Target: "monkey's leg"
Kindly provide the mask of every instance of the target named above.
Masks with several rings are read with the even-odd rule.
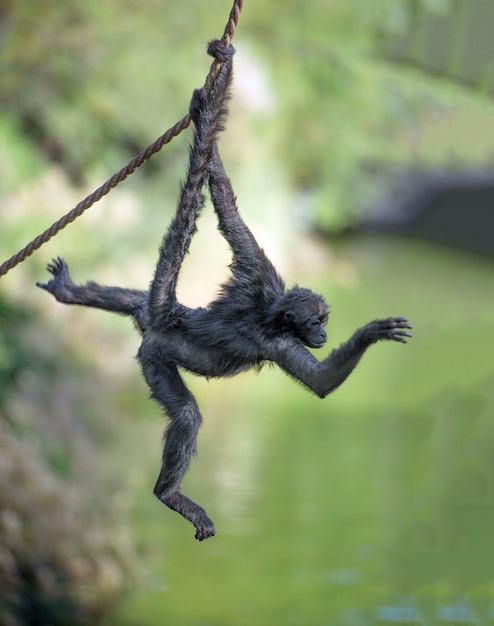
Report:
[[[161,470],[153,492],[160,501],[192,523],[196,529],[195,538],[201,541],[215,535],[215,527],[203,508],[182,493],[180,489],[182,479],[188,468],[192,456],[196,454],[196,443],[197,435],[202,419],[197,405],[193,397],[184,384],[175,367],[159,363],[154,363],[142,357],[143,349],[140,355],[144,375],[154,397],[165,409],[170,421],[166,431]]]
[[[70,276],[68,266],[64,259],[59,257],[48,264],[47,269],[54,276],[46,283],[35,283],[41,288],[49,292],[60,302],[98,308],[131,316],[137,319],[142,315],[144,309],[147,305],[147,291],[125,289],[118,287],[107,287],[91,282],[83,286],[75,285]]]

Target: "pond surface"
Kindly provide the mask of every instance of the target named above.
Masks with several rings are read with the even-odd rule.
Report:
[[[411,343],[374,345],[342,388],[321,402],[273,367],[221,382],[187,379],[206,418],[199,440],[199,457],[192,463],[183,491],[204,506],[217,525],[217,536],[202,543],[195,542],[193,527],[153,499],[151,492],[159,465],[162,422],[157,409],[154,418],[133,421],[120,448],[121,459],[131,464],[128,496],[141,560],[136,564],[139,582],[106,623],[119,626],[245,626],[255,624],[290,626],[389,624],[486,624],[494,621],[494,400],[493,383],[494,313],[493,266],[487,262],[445,250],[408,243],[370,239],[338,250],[341,268],[351,263],[356,279],[351,288],[338,285],[336,264],[330,280],[314,286],[330,296],[333,312],[328,327],[330,347],[337,346],[359,326],[377,317],[407,314],[416,328]]]

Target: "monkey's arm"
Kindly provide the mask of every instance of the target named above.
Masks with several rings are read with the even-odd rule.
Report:
[[[150,288],[149,311],[151,324],[160,324],[167,321],[169,315],[173,316],[178,306],[176,298],[176,288],[179,272],[184,258],[189,249],[192,236],[196,231],[196,218],[204,203],[202,192],[207,176],[206,167],[210,157],[211,147],[217,133],[221,128],[221,121],[224,115],[224,101],[230,80],[232,68],[233,47],[225,47],[220,41],[210,42],[208,53],[224,62],[220,69],[210,94],[204,99],[199,89],[194,92],[190,105],[190,114],[196,126],[193,144],[190,149],[188,171],[186,180],[182,187],[176,214],[161,244],[155,276]],[[199,119],[207,121],[199,123]]]
[[[231,183],[227,175],[219,153],[217,142],[213,142],[211,158],[208,164],[209,182],[210,193],[218,220],[218,227],[230,245],[236,257],[236,263],[242,266],[255,264],[257,260],[263,253],[255,238],[243,220],[238,210],[234,193]]]
[[[125,289],[117,287],[107,287],[91,282],[84,286],[78,286],[74,284],[70,276],[67,263],[60,257],[54,260],[46,267],[54,277],[46,283],[35,283],[41,288],[51,293],[59,302],[93,307],[126,315],[133,316],[142,331],[146,323],[147,313],[147,291]]]
[[[231,183],[225,171],[218,149],[216,141],[212,148],[212,155],[208,165],[210,194],[218,220],[219,229],[230,246],[233,253],[232,270],[235,277],[240,279],[244,278],[248,283],[252,283],[256,278],[261,277],[262,282],[267,285],[269,281],[276,292],[279,290],[282,282],[275,268],[259,245],[237,209],[235,197]]]
[[[412,329],[406,318],[390,318],[385,320],[376,320],[357,330],[349,340],[330,354],[327,358],[320,362],[304,347],[289,340],[281,338],[275,347],[271,359],[289,374],[300,381],[322,399],[343,383],[354,369],[369,346],[380,340],[389,340],[406,343],[406,338],[413,336],[406,329]]]

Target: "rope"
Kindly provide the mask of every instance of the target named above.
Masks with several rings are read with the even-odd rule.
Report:
[[[81,215],[123,181],[161,149],[190,125],[191,120],[188,114],[170,128],[153,143],[139,154],[123,168],[93,192],[75,206],[72,210],[57,221],[49,228],[33,240],[15,255],[3,263],[0,267],[0,278],[27,258],[69,224]],[[222,39],[225,45],[229,45],[234,35],[243,5],[243,0],[234,0]],[[212,64],[204,85],[203,89],[206,94],[210,92],[222,63],[216,60]]]

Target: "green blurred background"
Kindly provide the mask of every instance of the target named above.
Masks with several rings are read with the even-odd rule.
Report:
[[[407,315],[416,327],[408,346],[382,344],[370,350],[355,373],[338,391],[321,402],[273,367],[227,380],[208,381],[185,376],[204,414],[198,453],[183,487],[216,521],[217,537],[199,545],[192,527],[153,499],[152,489],[159,467],[163,415],[148,398],[134,358],[139,340],[129,321],[97,311],[61,306],[33,285],[47,278],[46,263],[57,254],[67,258],[75,280],[144,288],[151,279],[160,239],[172,215],[185,169],[190,131],[184,133],[115,191],[0,281],[0,625],[213,626],[251,625],[486,624],[494,622],[494,481],[493,364],[494,304],[492,258],[416,238],[361,228],[393,190],[397,207],[404,196],[396,180],[420,181],[426,172],[439,171],[452,181],[461,172],[491,172],[494,149],[494,46],[491,35],[494,6],[489,0],[246,0],[236,35],[235,81],[227,130],[220,146],[244,216],[290,286],[297,281],[325,294],[333,309],[328,328],[330,347],[338,346],[360,325],[380,316]],[[0,260],[10,257],[186,113],[192,89],[201,85],[210,65],[204,42],[221,35],[232,4],[227,0],[170,2],[153,0],[44,1],[0,0]],[[189,306],[208,303],[225,274],[229,257],[208,203],[181,277],[180,296]],[[473,218],[465,206],[465,230]]]

